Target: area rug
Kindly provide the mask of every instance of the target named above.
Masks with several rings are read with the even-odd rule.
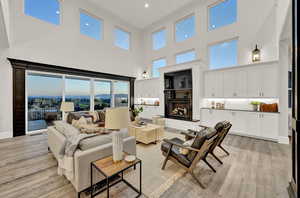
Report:
[[[171,162],[167,164],[167,168],[165,170],[161,170],[162,165],[164,160],[165,159],[160,150],[161,142],[147,145],[143,144],[137,144],[137,154],[138,158],[142,160],[142,178],[143,180],[142,185],[142,189],[143,193],[146,197],[153,198],[158,198],[170,187],[180,178],[185,174],[185,170],[178,168],[178,166]],[[138,171],[131,171],[126,175],[126,179],[131,182],[138,187]],[[175,133],[165,132],[165,138],[171,138],[181,136]]]

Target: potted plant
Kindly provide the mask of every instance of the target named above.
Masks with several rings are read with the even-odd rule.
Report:
[[[142,111],[143,113],[143,107],[140,107],[132,109],[132,113],[133,121],[135,120],[136,122],[138,120],[138,116]]]
[[[253,111],[259,111],[259,105],[262,103],[257,101],[253,101],[250,103],[253,107]]]

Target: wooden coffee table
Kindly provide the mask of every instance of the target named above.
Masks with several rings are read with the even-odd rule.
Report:
[[[129,134],[130,136],[134,136],[136,137],[136,141],[139,142],[146,144],[155,143],[160,140],[163,136],[164,135],[164,131],[163,126],[153,124],[149,124],[141,126],[135,125],[133,122],[129,127]]]
[[[139,194],[135,197],[139,197],[142,193],[142,162],[140,159],[136,158],[136,160],[132,162],[126,162],[125,160],[121,160],[121,161],[115,163],[112,156],[111,156],[92,162],[91,163],[91,198],[92,198],[106,190],[107,192],[107,197],[109,197],[109,189],[120,182],[124,182],[125,183],[136,192]],[[139,177],[139,190],[131,184],[126,180],[124,178],[124,171],[125,171],[133,166],[135,170],[135,168],[138,163],[139,165],[140,172]],[[105,178],[106,182],[106,187],[102,189],[101,188],[98,192],[94,193],[96,187],[98,183],[102,183],[102,181],[99,182],[95,184],[93,184],[93,170],[95,170],[102,174]],[[117,179],[113,181],[110,180],[114,177],[114,178],[117,177]],[[124,157],[128,154],[124,153]]]

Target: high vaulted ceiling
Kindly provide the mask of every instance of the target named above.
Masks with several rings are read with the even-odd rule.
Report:
[[[128,23],[138,28],[142,29],[148,26],[162,18],[183,7],[191,3],[200,0],[89,0],[99,6],[107,10],[116,15]],[[149,3],[149,8],[145,8],[145,3]]]

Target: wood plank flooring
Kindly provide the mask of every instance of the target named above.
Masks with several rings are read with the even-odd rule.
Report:
[[[195,198],[193,197],[226,198],[283,198],[288,197],[287,188],[290,177],[291,164],[290,149],[290,145],[283,145],[271,142],[242,137],[229,135],[225,140],[224,144],[231,154],[230,156],[226,156],[218,149],[217,154],[225,163],[221,165],[216,161],[211,158],[209,160],[217,170],[217,173],[213,173],[204,163],[199,163],[196,174],[199,178],[208,188],[202,190],[195,182],[192,177],[187,174],[175,182],[162,196],[165,198],[170,197],[174,198],[178,197]],[[20,137],[6,140],[0,140],[0,197],[3,198],[65,198],[73,198],[76,194],[71,184],[63,177],[57,175],[57,162],[47,150],[47,136],[43,134],[41,135]],[[112,190],[113,197],[132,197],[133,193],[129,191],[125,184],[117,184]],[[97,197],[105,197],[105,195],[101,195]]]

